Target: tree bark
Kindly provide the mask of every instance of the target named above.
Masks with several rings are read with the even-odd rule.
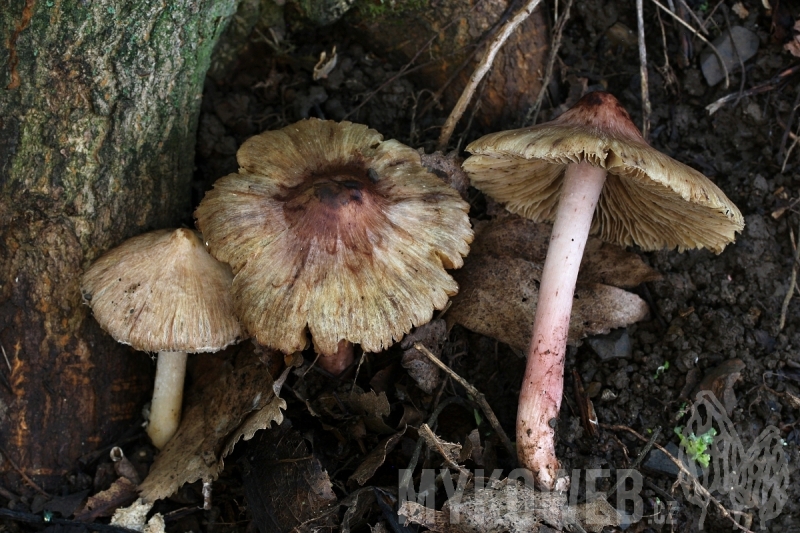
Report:
[[[0,348],[0,482],[9,489],[26,492],[17,467],[48,491],[62,485],[64,475],[76,466],[79,457],[111,442],[130,426],[151,389],[152,369],[148,356],[119,345],[100,329],[82,302],[78,284],[84,268],[102,252],[145,230],[171,226],[188,219],[196,126],[204,79],[213,46],[236,7],[236,0],[93,0],[89,2],[63,2],[59,0],[10,0],[0,13]]]

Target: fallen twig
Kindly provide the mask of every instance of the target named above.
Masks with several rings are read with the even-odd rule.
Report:
[[[438,142],[437,149],[444,152],[448,144],[457,123],[467,108],[478,85],[490,69],[497,54],[508,38],[520,24],[524,22],[542,0],[529,0],[523,8],[502,27],[495,38],[489,45],[481,61],[471,76],[459,99],[447,119],[442,129]]]
[[[512,458],[516,458],[516,449],[503,429],[490,406],[481,392],[457,374],[439,359],[421,343],[415,343],[414,348],[424,354],[435,364],[441,369],[445,371],[449,376],[467,390],[484,413],[492,427],[498,435]]]
[[[794,258],[790,280],[789,288],[782,304],[779,326],[780,331],[784,328],[789,305],[796,287],[797,279],[798,260],[800,260],[800,225],[798,228],[798,241],[795,241],[794,232],[790,229],[791,242],[794,253]]]
[[[739,102],[743,95],[746,76],[746,70],[741,55],[738,50],[735,39],[733,38],[732,27],[728,15],[727,6],[723,6],[722,11],[725,20],[728,33],[730,37],[731,44],[735,55],[739,63],[741,74],[740,85],[737,99],[734,103],[734,108]]]
[[[640,85],[642,104],[642,137],[647,140],[649,134],[651,107],[649,96],[648,76],[647,65],[647,58],[645,42],[643,7],[643,0],[636,0],[637,20],[637,33],[639,54],[640,66]]]
[[[570,12],[573,0],[567,0],[560,17],[557,18],[553,31],[550,53],[546,67],[540,90],[534,103],[529,110],[521,126],[528,126],[536,124],[542,104],[552,77],[553,68],[560,49],[562,39],[563,31],[570,16]]]
[[[407,469],[404,472],[399,484],[400,487],[406,487],[410,485],[413,472],[416,468],[425,439],[420,436],[417,442]],[[444,409],[451,404],[458,403],[462,405],[466,405],[463,399],[457,396],[451,396],[440,403],[432,413],[427,422],[427,426],[433,426],[437,421],[439,416]]]
[[[784,70],[767,82],[763,84],[753,87],[743,92],[741,96],[751,96],[769,91],[774,89],[784,81],[787,77],[800,72],[800,63]],[[725,96],[706,106],[706,110],[711,116],[725,104],[740,97],[740,92],[736,92]]]
[[[723,58],[715,46],[698,31],[675,14],[657,0],[651,0],[654,4],[672,17],[682,25],[691,31],[697,37],[708,45],[717,58],[724,73],[725,77],[725,88],[728,88],[730,84],[728,71]]]
[[[44,490],[37,484],[13,461],[4,448],[0,447],[0,454],[8,463],[20,476],[23,480],[37,492],[49,498],[53,497]]]
[[[692,482],[694,490],[701,494],[707,500],[713,503],[720,513],[731,521],[735,527],[746,533],[755,533],[741,525],[733,518],[732,514],[741,515],[736,511],[730,511],[715,498],[686,468],[681,461],[676,458],[667,450],[657,443],[653,443],[653,446],[660,450],[666,457],[672,461],[686,478]],[[644,442],[651,441],[631,428],[623,425],[616,425],[600,424],[605,429],[616,431],[625,431],[633,435],[640,440]]]
[[[659,425],[653,433],[647,443],[638,454],[636,459],[630,467],[631,470],[636,469],[655,444],[655,442],[660,435],[662,429]],[[607,500],[619,489],[619,487],[625,483],[626,479],[625,477],[620,477],[616,483],[607,494]]]

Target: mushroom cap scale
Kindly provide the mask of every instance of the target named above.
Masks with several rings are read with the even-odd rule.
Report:
[[[463,164],[475,187],[505,205],[508,210],[536,221],[553,221],[558,203],[564,171],[567,164],[585,161],[608,170],[607,179],[595,212],[591,232],[606,241],[626,245],[637,244],[645,250],[707,248],[719,254],[745,225],[741,213],[716,185],[699,172],[655,150],[645,142],[638,130],[613,96],[605,93],[590,93],[571,109],[552,122],[527,128],[490,134],[470,144],[466,149],[473,154]]]
[[[269,131],[247,140],[237,154],[240,172],[219,179],[195,212],[198,223],[215,257],[230,264],[234,270],[233,297],[244,326],[260,343],[289,353],[306,347],[308,330],[318,352],[327,356],[335,353],[341,339],[360,344],[365,351],[378,352],[399,339],[414,326],[430,321],[434,309],[442,309],[458,285],[444,269],[461,267],[473,235],[467,215],[468,206],[454,190],[422,167],[419,153],[395,141],[382,141],[381,134],[362,125],[309,119],[275,131]]]
[[[199,353],[218,351],[238,341],[242,336],[241,328],[234,314],[230,291],[233,276],[230,267],[216,260],[208,253],[198,232],[187,229],[159,230],[134,237],[103,255],[87,269],[82,279],[81,290],[101,327],[119,342],[130,345],[138,350],[155,352],[160,351]]]

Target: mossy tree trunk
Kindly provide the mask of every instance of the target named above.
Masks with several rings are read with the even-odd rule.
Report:
[[[0,347],[0,421],[0,483],[11,490],[26,491],[16,467],[48,489],[56,488],[81,456],[111,442],[131,425],[146,398],[152,373],[149,357],[118,345],[99,329],[80,297],[79,282],[83,269],[102,252],[145,230],[173,226],[188,215],[196,125],[204,78],[213,46],[236,6],[236,0],[93,0],[89,2],[64,2],[60,0],[10,0],[0,11]]]

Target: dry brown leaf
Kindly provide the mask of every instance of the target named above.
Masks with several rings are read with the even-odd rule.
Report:
[[[607,526],[618,526],[621,519],[617,512],[607,501],[600,499],[577,505],[567,505],[567,494],[536,492],[519,481],[502,480],[493,482],[479,490],[470,487],[459,497],[453,497],[445,503],[440,512],[415,502],[406,501],[399,507],[398,514],[406,518],[406,522],[418,523],[438,533],[538,533],[543,523],[562,531],[571,531],[575,525],[579,525],[586,531],[597,533]]]
[[[388,454],[392,451],[405,433],[405,427],[403,430],[382,440],[364,459],[352,475],[348,479],[348,483],[354,482],[361,486],[369,480],[384,463]]]
[[[487,223],[476,225],[476,240],[472,244],[469,257],[481,255],[521,258],[540,265],[544,264],[549,243],[552,226],[544,223],[539,223],[517,216],[505,216]],[[634,287],[642,283],[661,279],[661,275],[643,262],[639,255],[625,250],[619,246],[605,242],[591,236],[587,242],[577,281],[587,283],[601,283],[617,287],[627,288]]]
[[[788,42],[784,45],[784,49],[790,52],[790,54],[796,57],[800,57],[800,20],[797,20],[795,23],[793,28],[794,32],[792,40]]]
[[[461,288],[446,316],[448,321],[457,323],[473,331],[499,340],[519,350],[524,350],[528,347],[538,298],[538,283],[541,276],[541,267],[523,259],[479,256],[470,258],[462,269],[453,273]],[[579,283],[576,289],[571,318],[568,343],[575,345],[586,336],[607,333],[614,328],[623,327],[645,318],[648,313],[648,305],[636,295],[615,287],[594,283]]]
[[[139,487],[142,499],[150,503],[169,496],[184,484],[198,480],[211,481],[216,479],[223,466],[223,458],[232,450],[235,443],[241,438],[250,439],[257,429],[267,428],[273,421],[281,424],[286,403],[277,394],[289,369],[274,383],[268,368],[252,350],[243,350],[233,367],[227,366],[213,383],[204,389],[201,394],[193,394],[178,431],[156,458],[148,476]]]
[[[361,416],[366,428],[373,433],[384,434],[395,433],[394,429],[390,427],[385,423],[384,418],[389,415],[391,410],[389,402],[385,392],[375,393],[374,391],[364,392],[356,385],[353,389],[343,400],[350,410]]]
[[[84,505],[75,512],[75,519],[81,521],[92,521],[96,518],[110,516],[120,507],[132,503],[138,496],[135,484],[125,477],[120,477],[113,483],[109,489],[100,492],[88,498]]]

